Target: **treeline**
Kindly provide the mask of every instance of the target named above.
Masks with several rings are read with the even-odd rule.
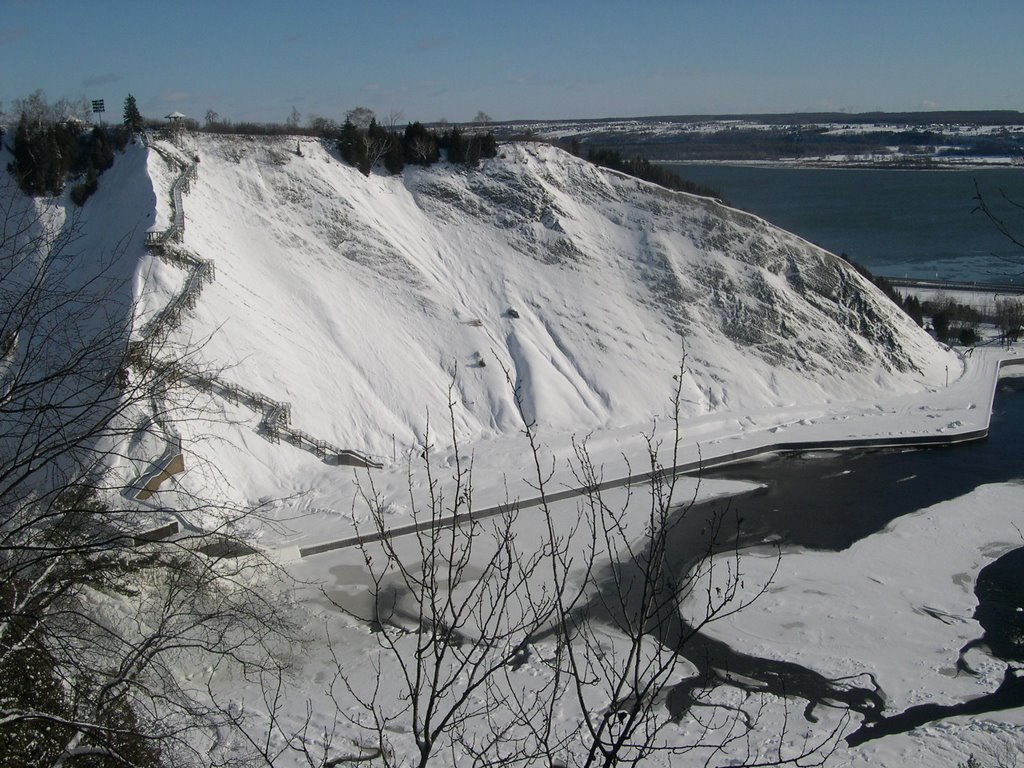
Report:
[[[615,147],[625,154],[638,152],[664,160],[773,160],[834,155],[892,154],[892,147],[905,154],[936,152],[940,154],[969,157],[992,155],[1019,156],[1024,150],[1024,144],[1018,135],[1004,130],[985,135],[949,133],[936,130],[915,128],[903,130],[867,130],[859,132],[835,133],[830,126],[789,125],[769,128],[732,127],[725,130],[685,133],[639,138],[634,135],[600,135],[591,140]]]
[[[652,163],[645,158],[638,155],[626,160],[617,150],[597,148],[589,150],[588,160],[599,166],[619,171],[643,180],[674,190],[716,199],[725,204],[730,205],[720,191],[685,179],[667,168]]]
[[[982,319],[981,314],[975,307],[957,302],[950,298],[937,297],[937,299],[919,303],[923,313],[931,318],[932,329],[936,339],[943,342],[954,342],[964,346],[972,346],[981,340],[977,328]]]
[[[337,146],[343,160],[368,175],[375,165],[381,162],[389,173],[400,174],[406,164],[429,166],[439,161],[443,151],[449,163],[476,166],[483,158],[494,158],[497,154],[497,143],[493,132],[465,131],[456,126],[440,132],[428,129],[420,122],[409,123],[402,133],[380,125],[374,117],[364,130],[358,127],[348,118],[341,128]]]
[[[129,141],[130,132],[120,126],[87,128],[77,120],[54,122],[33,121],[23,112],[14,133],[13,146],[8,146],[14,158],[8,165],[8,169],[24,192],[30,195],[61,195],[69,179],[84,177],[83,181],[72,188],[71,197],[80,206],[96,188],[98,176],[113,165],[115,150],[122,150]]]
[[[74,100],[62,99],[50,105],[41,89],[24,98],[14,100],[14,114],[20,115],[13,137],[13,143],[7,145],[13,157],[6,167],[23,192],[33,196],[63,194],[68,181],[77,180],[70,193],[72,201],[81,206],[98,187],[98,177],[114,163],[115,151],[123,150],[129,141],[144,129],[144,120],[138,110],[135,98],[130,93],[125,100],[123,125],[90,127],[90,103],[82,99]]]
[[[298,136],[336,138],[337,134],[336,125],[332,135],[330,130],[325,132],[321,127],[290,125],[285,123],[244,121],[238,122],[217,118],[208,121],[201,125],[194,119],[183,119],[183,127],[188,130],[215,134],[255,136],[280,136],[293,135]]]

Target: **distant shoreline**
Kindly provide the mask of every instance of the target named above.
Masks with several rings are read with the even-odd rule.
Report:
[[[987,162],[956,162],[933,160],[927,162],[892,160],[881,160],[877,161],[859,160],[843,161],[833,160],[786,159],[774,160],[752,159],[747,160],[733,159],[726,160],[704,159],[669,160],[661,159],[649,159],[650,164],[682,166],[691,165],[715,165],[775,169],[787,168],[803,170],[895,170],[942,171],[961,170],[966,171],[1019,169],[1024,171],[1024,165],[1009,158],[994,158]]]

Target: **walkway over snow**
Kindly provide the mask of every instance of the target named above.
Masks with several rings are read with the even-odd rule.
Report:
[[[659,457],[667,472],[699,475],[699,470],[786,451],[948,446],[985,438],[988,433],[994,396],[1003,367],[1024,364],[1024,346],[1008,351],[995,347],[977,348],[964,358],[964,373],[947,387],[870,403],[838,403],[827,406],[795,406],[741,414],[719,413],[682,422],[678,456],[674,466],[671,457],[673,431],[662,429],[654,436],[662,441]],[[485,447],[474,450],[473,510],[459,515],[459,522],[501,514],[513,508],[527,514],[542,501],[528,482],[511,483],[512,478],[530,478],[529,466],[508,467],[508,455]],[[621,433],[596,434],[587,443],[595,465],[603,467],[601,490],[644,485],[652,479],[649,464],[636,448],[643,442],[632,436],[632,455],[621,453],[626,443]],[[332,539],[304,542],[280,552],[284,558],[302,558],[375,540],[375,532],[360,536],[353,528]],[[548,486],[547,502],[552,503],[580,496],[584,491],[564,468],[569,449],[549,451],[561,460]],[[414,533],[416,526],[397,521],[390,534],[396,536]],[[501,483],[506,477],[511,481],[508,490]],[[506,490],[514,501],[505,501]]]
[[[146,236],[146,245],[164,261],[189,271],[184,286],[151,318],[139,330],[140,341],[134,343],[147,347],[154,342],[158,343],[182,322],[184,313],[196,306],[204,286],[215,279],[214,262],[200,257],[181,246],[185,230],[183,196],[198,177],[198,160],[184,161],[155,142],[146,140],[147,147],[158,153],[169,165],[180,168],[171,188],[171,224],[165,229],[151,229]],[[337,446],[291,425],[291,405],[212,375],[175,367],[174,372],[194,386],[245,406],[262,415],[258,431],[265,437],[276,444],[281,438],[299,448],[310,451],[329,464],[344,465],[366,468],[381,468],[382,464],[361,453]],[[136,481],[136,499],[149,499],[167,479],[184,470],[180,435],[166,425],[159,423],[165,434],[167,448],[152,470]],[[140,348],[139,352],[150,364],[161,365]]]

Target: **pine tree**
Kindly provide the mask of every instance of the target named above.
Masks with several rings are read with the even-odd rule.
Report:
[[[497,156],[497,143],[495,135],[491,130],[484,133],[478,134],[480,149],[480,156],[483,158],[493,158]]]
[[[94,170],[100,173],[110,168],[114,162],[114,151],[106,132],[95,126],[89,139],[87,162],[87,170]]]
[[[388,136],[388,148],[384,155],[384,164],[386,169],[393,174],[401,174],[404,168],[405,161],[402,143],[397,133],[390,133]]]
[[[456,164],[463,163],[467,161],[466,146],[462,133],[457,126],[452,128],[447,140],[447,158],[449,163]]]
[[[14,160],[10,169],[15,175],[22,190],[26,193],[32,195],[37,194],[39,191],[36,179],[39,165],[36,159],[29,128],[29,122],[27,114],[23,111],[16,129],[13,150]]]
[[[365,167],[367,159],[366,139],[360,130],[350,120],[346,120],[342,127],[337,146],[342,159],[350,165],[357,167],[361,170]]]
[[[403,144],[406,162],[427,166],[437,162],[439,155],[437,138],[435,134],[427,130],[423,124],[417,121],[407,125],[404,133]]]
[[[124,102],[123,117],[123,124],[132,136],[143,131],[143,119],[138,109],[135,97],[130,92]]]

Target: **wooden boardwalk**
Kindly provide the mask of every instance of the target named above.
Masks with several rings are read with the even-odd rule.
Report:
[[[185,228],[183,199],[198,176],[198,161],[184,162],[157,144],[146,140],[147,146],[180,170],[171,187],[171,223],[164,230],[152,230],[146,234],[145,245],[163,261],[189,271],[181,290],[141,327],[134,357],[142,364],[159,368],[201,390],[211,392],[222,398],[244,406],[261,415],[258,432],[272,443],[284,441],[316,455],[326,463],[367,468],[381,468],[383,464],[360,452],[346,449],[292,426],[291,405],[211,374],[158,361],[150,355],[149,349],[165,340],[171,332],[180,325],[187,311],[195,308],[204,287],[215,280],[216,273],[213,261],[202,258],[182,247]],[[153,469],[134,483],[136,499],[149,499],[168,478],[184,470],[180,435],[157,417],[155,421],[165,436],[168,447]]]

